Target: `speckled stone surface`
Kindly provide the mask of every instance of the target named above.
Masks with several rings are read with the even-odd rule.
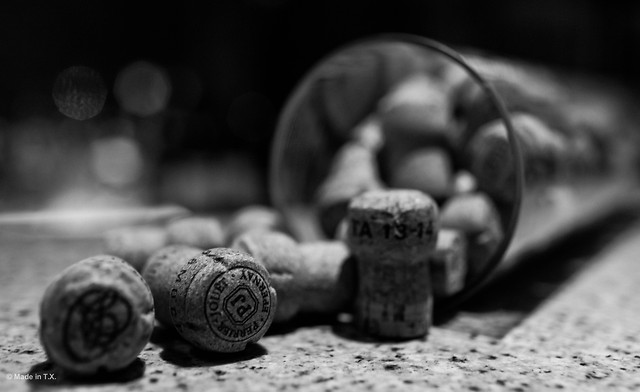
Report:
[[[437,388],[444,391],[631,390],[640,390],[640,286],[640,226],[628,231],[596,255],[597,259],[570,279],[560,291],[549,298],[502,337],[491,337],[490,328],[462,328],[460,323],[450,322],[432,328],[427,338],[396,342],[375,341],[357,334],[349,321],[304,320],[269,332],[258,344],[251,345],[245,352],[233,354],[215,354],[198,352],[170,331],[157,326],[150,342],[132,367],[116,375],[88,380],[70,379],[48,363],[38,340],[38,303],[46,285],[54,274],[66,266],[85,257],[98,253],[100,240],[28,240],[0,235],[0,390],[5,391],[148,391],[283,391],[380,390],[424,391]],[[8,379],[29,374],[42,379],[29,381]],[[57,380],[43,380],[51,373]],[[518,317],[505,312],[504,317]]]

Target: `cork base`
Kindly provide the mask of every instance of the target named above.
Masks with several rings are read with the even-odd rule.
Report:
[[[364,333],[380,338],[397,340],[417,338],[427,335],[432,323],[433,297],[429,296],[423,302],[408,304],[395,304],[371,302],[361,298],[356,303],[357,314],[356,319],[357,327]]]

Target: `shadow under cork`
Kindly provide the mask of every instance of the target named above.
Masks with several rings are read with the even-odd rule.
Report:
[[[361,343],[376,344],[397,344],[412,341],[428,341],[428,332],[425,336],[420,336],[400,338],[393,338],[368,334],[360,330],[354,322],[343,322],[335,324],[332,328],[332,332],[339,337]]]
[[[303,313],[295,316],[286,322],[272,324],[267,332],[264,336],[272,336],[289,334],[301,328],[309,327],[332,326],[339,322],[337,314],[321,314]]]
[[[202,367],[217,366],[251,360],[262,356],[268,354],[268,351],[261,345],[257,343],[249,343],[243,351],[232,353],[209,352],[198,348],[185,341],[175,330],[161,326],[156,326],[152,334],[150,341],[154,344],[160,346],[162,350],[159,355],[166,362],[182,367]]]
[[[435,325],[447,329],[499,338],[505,335],[525,318],[545,300],[553,295],[573,276],[593,261],[596,255],[618,236],[640,221],[640,210],[636,205],[621,209],[615,213],[557,239],[546,247],[532,250],[522,257],[511,269],[490,282],[457,308],[447,312],[436,312]]]
[[[145,362],[141,358],[136,358],[131,364],[124,368],[116,371],[106,372],[101,372],[91,375],[78,375],[67,372],[58,366],[48,360],[37,364],[31,367],[27,374],[31,377],[28,381],[32,390],[37,390],[41,388],[48,388],[52,386],[87,386],[109,384],[123,384],[143,377],[146,366]]]

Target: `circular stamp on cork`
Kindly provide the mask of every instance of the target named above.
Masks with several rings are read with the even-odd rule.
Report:
[[[253,269],[245,267],[235,267],[213,280],[207,292],[206,298],[205,313],[210,330],[221,339],[231,342],[243,341],[256,335],[270,318],[273,307],[270,298],[269,285],[259,272]]]
[[[271,286],[269,273],[247,253],[228,248],[215,248],[206,251],[186,262],[176,274],[170,290],[169,298],[172,323],[180,335],[194,345],[205,350],[221,352],[235,352],[243,350],[248,343],[258,341],[272,324],[277,304],[276,290]]]
[[[63,342],[70,357],[77,361],[92,361],[104,355],[117,340],[119,336],[125,332],[131,323],[133,312],[130,302],[121,295],[118,290],[111,288],[96,289],[85,291],[69,308],[63,329]]]

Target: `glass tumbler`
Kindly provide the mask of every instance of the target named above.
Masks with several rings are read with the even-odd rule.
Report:
[[[345,223],[340,221],[346,212],[346,201],[327,210],[319,200],[328,177],[334,175],[335,162],[349,145],[364,146],[372,158],[379,187],[395,187],[392,166],[419,148],[443,150],[449,164],[439,165],[439,160],[425,160],[424,165],[410,168],[418,174],[443,170],[453,173],[444,192],[434,191],[433,197],[443,209],[451,199],[467,193],[486,194],[497,212],[501,235],[466,280],[462,291],[436,299],[436,309],[450,308],[467,298],[486,282],[522,259],[532,249],[540,248],[578,227],[594,221],[635,197],[637,148],[627,141],[636,134],[634,122],[624,109],[626,101],[608,90],[598,88],[578,77],[567,77],[549,70],[466,50],[463,54],[439,42],[423,37],[400,34],[388,34],[362,39],[338,49],[324,58],[303,77],[288,100],[278,122],[271,155],[270,190],[273,204],[282,211],[292,233],[300,242],[339,237]],[[354,179],[338,186],[338,191],[353,196],[368,189],[358,182],[368,175],[352,169]],[[359,162],[346,158],[343,163],[353,169]]]

